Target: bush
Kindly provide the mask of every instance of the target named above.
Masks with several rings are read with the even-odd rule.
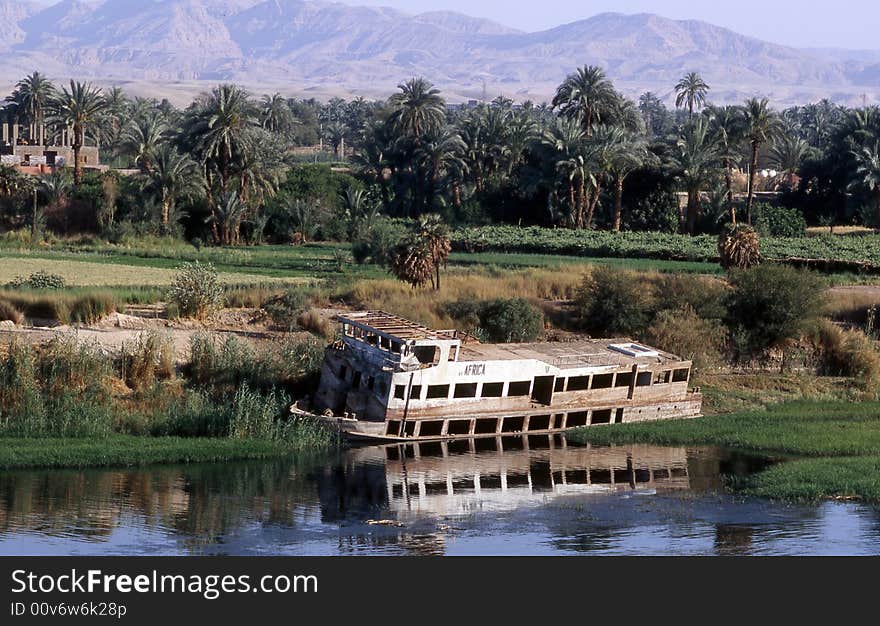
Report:
[[[718,365],[723,361],[722,356],[726,341],[726,330],[718,320],[708,320],[701,318],[692,306],[686,305],[679,309],[661,311],[650,326],[645,336],[647,342],[651,345],[673,353],[685,359],[693,361],[697,370]]]
[[[219,281],[218,274],[211,263],[203,264],[196,262],[183,264],[175,276],[169,294],[169,299],[177,308],[180,315],[200,319],[206,319],[222,306],[223,298],[223,288]]]
[[[682,274],[668,274],[660,277],[656,284],[655,294],[656,300],[656,308],[661,311],[691,307],[700,318],[708,320],[720,320],[725,318],[727,312],[726,308],[727,288],[722,281],[712,278]]]
[[[497,343],[522,343],[535,341],[544,335],[544,324],[543,315],[541,311],[524,299],[500,299],[487,303],[481,310],[479,316],[483,333],[487,340]]]
[[[593,333],[605,335],[637,335],[647,327],[652,318],[655,305],[652,289],[636,273],[617,269],[611,267],[599,266],[585,277],[577,299],[583,328]]]
[[[28,288],[38,290],[54,290],[63,289],[66,285],[65,279],[59,275],[49,273],[41,269],[40,271],[33,273],[26,279],[22,277],[18,277],[9,283],[9,287],[18,289],[23,288]]]
[[[810,272],[781,265],[765,265],[746,270],[735,271],[730,275],[731,290],[728,296],[728,315],[726,320],[736,347],[737,357],[750,359],[801,335],[808,325],[816,320],[823,307],[824,284],[820,278]]]
[[[759,204],[754,207],[755,225],[759,233],[764,236],[783,237],[805,237],[807,225],[804,216],[798,209],[768,204]]]
[[[273,323],[282,328],[286,329],[290,329],[296,326],[298,318],[309,308],[309,296],[302,290],[296,289],[292,289],[287,291],[282,295],[271,300],[263,305],[264,310],[266,311]]]
[[[11,303],[5,300],[0,299],[0,321],[10,321],[17,325],[21,325],[24,321],[24,315]]]

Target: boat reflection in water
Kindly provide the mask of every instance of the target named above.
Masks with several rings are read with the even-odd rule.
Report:
[[[448,517],[489,510],[510,510],[531,504],[542,504],[550,497],[584,494],[605,494],[623,491],[650,493],[690,489],[687,449],[683,448],[663,448],[648,446],[594,447],[569,444],[563,436],[555,435],[401,444],[350,450],[346,456],[346,470],[322,481],[322,513],[326,520],[348,515],[354,510],[385,508],[392,518],[402,520],[418,517]]]

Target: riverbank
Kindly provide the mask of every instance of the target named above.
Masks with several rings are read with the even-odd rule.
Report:
[[[65,438],[0,438],[0,470],[37,468],[44,469],[121,468],[165,464],[209,463],[277,458],[284,457],[302,450],[302,446],[288,442],[264,440],[237,440],[226,438],[147,437],[143,436],[114,435],[103,439]]]
[[[748,478],[730,482],[731,489],[741,494],[794,501],[814,501],[828,499],[852,499],[880,503],[880,402],[856,403],[838,400],[834,401],[792,401],[758,410],[686,420],[612,426],[579,430],[569,435],[575,441],[600,445],[641,444],[699,446],[710,445],[756,453],[778,461],[765,471]]]

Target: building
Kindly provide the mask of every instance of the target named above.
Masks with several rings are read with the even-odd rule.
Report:
[[[438,331],[384,312],[363,312],[339,316],[343,338],[327,348],[314,408],[349,436],[390,440],[426,440],[528,433],[552,433],[584,426],[700,416],[703,396],[689,387],[692,363],[670,354],[625,340],[587,340],[572,342],[485,345],[468,340],[456,331]]]
[[[52,172],[55,168],[74,164],[74,155],[72,145],[72,131],[66,130],[56,134],[57,139],[50,139],[44,125],[33,125],[28,128],[28,136],[33,139],[23,139],[19,124],[2,123],[0,139],[0,164],[18,167],[27,173],[38,174]],[[94,169],[105,169],[100,166],[99,147],[84,145],[80,151],[80,160],[83,167]]]

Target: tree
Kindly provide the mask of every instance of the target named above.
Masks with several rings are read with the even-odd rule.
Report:
[[[38,127],[44,123],[45,115],[52,99],[56,93],[54,85],[43,75],[38,72],[34,72],[18,82],[14,93],[7,100],[17,103],[18,114],[24,117],[31,125],[31,140],[37,139]]]
[[[737,220],[733,189],[733,164],[739,157],[739,148],[745,137],[745,121],[741,107],[731,106],[710,106],[705,111],[706,116],[708,117],[712,136],[719,146],[723,162],[725,179],[726,197],[730,223],[735,225]]]
[[[797,175],[804,160],[814,153],[814,149],[803,139],[790,132],[781,135],[771,148],[769,158],[771,164],[781,173],[785,176],[786,182],[790,186],[793,179]]]
[[[762,145],[775,139],[781,132],[781,125],[778,115],[770,108],[768,99],[764,98],[760,99],[752,98],[745,103],[744,112],[744,119],[745,135],[751,147],[751,155],[747,207],[747,222],[751,224],[751,215],[753,206],[755,181],[757,173],[759,153]]]
[[[557,89],[556,94],[552,102],[553,107],[559,109],[562,114],[570,118],[577,119],[581,124],[587,139],[591,136],[594,126],[602,122],[604,117],[608,115],[615,101],[617,95],[611,82],[607,78],[603,70],[596,66],[584,66],[568,76]]]
[[[122,135],[122,151],[132,157],[135,165],[139,167],[143,173],[149,176],[152,172],[152,166],[157,150],[165,143],[170,129],[162,117],[154,111],[147,111],[134,117],[125,128]]]
[[[164,144],[154,152],[154,166],[148,174],[147,190],[152,192],[157,196],[161,206],[161,218],[163,227],[167,230],[177,202],[182,198],[197,195],[202,189],[201,175],[198,165],[189,156],[180,154],[174,147],[168,144]]]
[[[718,145],[711,136],[709,132],[709,123],[701,117],[692,120],[686,125],[681,136],[677,142],[677,154],[680,171],[680,176],[688,195],[686,222],[687,233],[694,234],[698,217],[700,213],[702,192],[712,181],[716,172],[721,152]]]
[[[613,232],[619,232],[621,226],[622,212],[622,202],[625,180],[633,172],[642,167],[647,163],[657,161],[648,150],[644,138],[635,134],[615,129],[614,143],[611,148],[609,163],[609,169],[614,182],[614,210],[612,228]]]
[[[567,117],[557,118],[553,125],[545,131],[542,142],[551,151],[555,174],[563,179],[567,191],[566,196],[570,214],[569,221],[574,228],[584,228],[586,224],[587,185],[596,183],[592,174],[590,161],[592,154],[588,148],[584,131],[577,121]],[[551,193],[551,200],[557,196],[555,181]]]
[[[80,157],[81,150],[84,144],[85,135],[99,120],[101,114],[106,107],[106,103],[99,88],[95,88],[89,83],[82,83],[71,80],[69,88],[63,87],[60,93],[56,94],[51,101],[50,106],[52,116],[56,122],[65,127],[72,128],[73,134],[72,148],[74,153],[74,184],[78,186],[82,181],[82,163]]]
[[[430,281],[435,290],[440,290],[440,268],[446,265],[451,249],[448,228],[438,214],[423,215],[398,247],[391,259],[391,271],[398,278],[417,288]]]
[[[753,227],[746,225],[730,225],[719,237],[718,250],[722,267],[728,270],[733,269],[747,269],[760,264],[761,260],[759,236],[757,232]]]
[[[391,96],[389,103],[393,110],[390,120],[394,127],[417,143],[422,134],[432,132],[444,123],[445,115],[445,102],[440,93],[430,82],[423,78],[414,78],[398,85],[400,92]]]
[[[295,127],[298,122],[287,100],[277,92],[273,95],[264,95],[261,102],[260,113],[261,126],[272,133],[280,134],[288,137],[292,136]]]
[[[693,117],[695,108],[704,106],[706,101],[706,96],[710,88],[697,72],[689,72],[675,85],[676,101],[676,107],[681,108],[686,106],[689,112],[690,117]]]
[[[875,218],[876,224],[880,225],[880,140],[869,147],[865,147],[853,153],[856,161],[856,175],[855,184],[865,187],[870,191],[873,197],[875,206]]]

